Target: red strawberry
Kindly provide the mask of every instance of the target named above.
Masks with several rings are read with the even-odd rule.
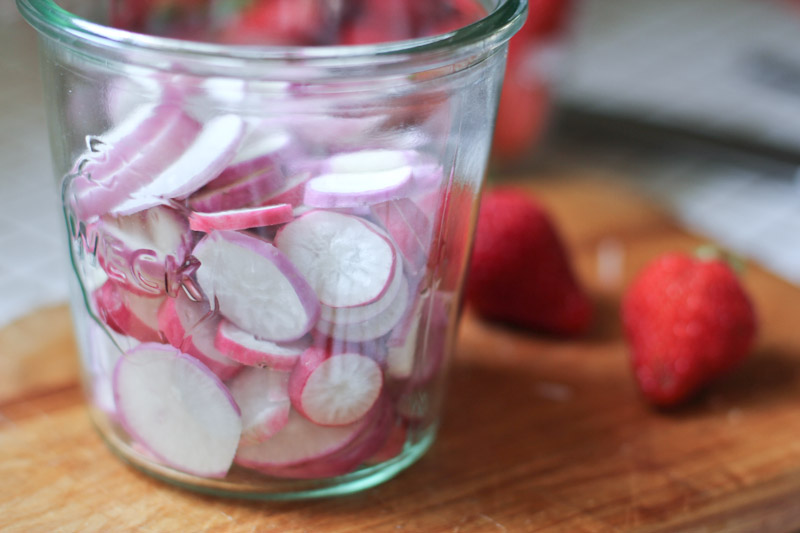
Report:
[[[647,265],[628,288],[622,303],[622,318],[626,336],[630,346],[635,377],[644,396],[658,406],[676,405],[689,398],[710,381],[734,367],[751,351],[756,331],[756,319],[753,306],[734,273],[726,263],[718,259],[699,259],[683,254],[674,253],[664,255]]]
[[[566,250],[549,216],[527,192],[512,188],[499,188],[484,194],[481,203],[466,293],[467,300],[481,316],[519,326],[562,335],[574,335],[584,332],[590,324],[592,311],[590,302],[574,276]]]

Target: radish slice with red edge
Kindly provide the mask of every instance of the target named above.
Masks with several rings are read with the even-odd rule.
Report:
[[[390,286],[395,273],[396,253],[394,247],[371,223],[354,216],[325,211],[312,211],[298,218],[281,228],[275,239],[276,246],[284,253],[311,285],[322,303],[330,307],[345,307],[363,305],[373,302],[382,296]]]
[[[154,178],[170,166],[173,162],[195,139],[201,126],[177,108],[164,105],[157,107],[130,132],[128,124],[119,132],[112,132],[105,143],[100,137],[102,148],[99,153],[79,162],[76,169],[79,173],[69,184],[68,193],[71,197],[73,206],[79,218],[85,220],[108,213],[124,202],[137,190],[151,183]]]
[[[287,424],[291,407],[291,403],[288,396],[288,373],[268,369],[250,368],[243,371],[229,382],[230,391],[242,413],[242,430],[240,446],[254,445],[264,441],[276,434]]]
[[[218,316],[214,316],[207,302],[194,302],[181,292],[177,298],[167,298],[159,311],[158,317],[160,329],[169,343],[173,346],[197,358],[221,379],[226,380],[234,376],[243,368],[241,364],[229,358],[214,346],[214,337],[220,320]]]
[[[154,296],[166,294],[166,277],[173,276],[186,259],[193,243],[193,238],[186,219],[175,210],[164,207],[156,207],[133,215],[119,217],[105,216],[95,225],[98,236],[97,255],[98,261],[110,278],[137,293],[148,296]]]
[[[131,437],[167,464],[181,471],[204,477],[224,477],[232,464],[242,430],[240,410],[225,385],[207,368],[195,359],[171,346],[152,343],[144,343],[123,355],[116,365],[113,382],[115,401],[121,423]]]
[[[320,319],[337,324],[344,324],[361,322],[377,315],[386,310],[395,300],[404,283],[404,277],[403,270],[399,262],[396,262],[395,273],[390,284],[384,294],[378,299],[373,302],[361,306],[347,307],[330,307],[325,305],[321,305]]]
[[[303,200],[305,204],[316,207],[325,208],[343,208],[365,206],[402,197],[407,194],[410,188],[412,172],[411,167],[405,166],[386,170],[370,172],[335,173],[326,174],[310,179],[306,185]]]
[[[188,203],[192,210],[204,212],[214,212],[260,205],[284,186],[286,179],[280,170],[274,166],[256,171],[251,174],[237,175],[237,179],[223,185],[219,185],[214,182],[210,183],[189,198]],[[220,177],[225,177],[225,171]]]
[[[259,207],[239,209],[210,213],[192,212],[189,217],[189,225],[192,230],[208,233],[215,230],[237,230],[282,224],[291,221],[293,217],[292,205],[286,204],[279,204]]]
[[[370,358],[356,353],[347,353],[330,356],[323,350],[312,348],[302,354],[299,361],[292,372],[289,383],[289,395],[295,408],[311,421],[317,424],[329,426],[337,426],[348,425],[365,416],[377,401],[383,386],[383,376],[380,368],[376,362]]]
[[[258,338],[227,320],[222,320],[219,325],[215,341],[215,346],[228,357],[248,366],[265,366],[277,370],[287,371],[292,369],[302,353],[310,347],[310,341],[306,338],[289,343],[280,344]]]
[[[311,175],[309,172],[305,171],[292,174],[285,180],[282,186],[266,197],[261,202],[262,205],[272,204],[287,203],[295,207],[302,206],[305,187]]]
[[[405,167],[413,163],[413,158],[409,157],[409,152],[399,150],[375,149],[343,153],[330,156],[324,166],[329,173],[372,173]]]
[[[320,319],[316,325],[316,330],[328,336],[352,342],[361,342],[376,339],[390,332],[401,320],[405,315],[409,297],[409,292],[407,280],[402,276],[401,286],[392,302],[384,309],[376,314],[358,322],[349,322],[335,323]],[[344,308],[346,312],[354,308]]]
[[[296,465],[326,456],[344,448],[361,433],[370,421],[367,417],[345,426],[323,426],[315,424],[294,410],[290,410],[288,422],[281,431],[262,443],[250,446],[240,446],[234,461],[243,466],[256,469]]]
[[[312,288],[292,263],[278,248],[263,240],[240,232],[230,231],[213,231],[201,240],[192,253],[201,263],[197,271],[197,281],[209,300],[218,302],[219,310],[228,320],[259,338],[276,342],[287,342],[299,339],[309,332],[319,317],[319,302]]]
[[[94,292],[93,296],[97,309],[97,314],[101,320],[118,333],[132,337],[142,342],[161,342],[158,324],[158,312],[165,299],[164,296],[148,297],[139,295],[125,289],[110,280]]]
[[[201,188],[221,173],[234,157],[244,132],[244,121],[236,115],[223,115],[210,120],[203,128],[189,147],[174,160],[172,164],[143,187],[133,192],[130,199],[115,207],[113,211],[122,214],[130,214],[163,203],[168,199],[185,197]]]

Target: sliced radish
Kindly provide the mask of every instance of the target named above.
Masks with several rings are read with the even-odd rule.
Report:
[[[161,342],[158,324],[158,313],[160,306],[164,303],[165,296],[145,297],[129,291],[109,280],[101,288],[94,292],[93,296],[97,307],[97,314],[107,325],[120,334],[132,337],[142,342]]]
[[[127,125],[109,135],[109,142],[100,137],[101,152],[96,156],[80,162],[77,169],[80,173],[70,184],[68,192],[77,215],[83,220],[109,213],[129,198],[131,194],[152,182],[155,176],[167,169],[173,162],[196,138],[200,125],[179,109],[164,105],[157,107],[136,126]],[[134,117],[134,122],[139,116],[138,112]]]
[[[300,479],[317,479],[337,476],[346,474],[354,470],[377,452],[383,448],[392,430],[394,414],[390,404],[386,401],[379,401],[374,409],[375,415],[367,415],[371,422],[359,432],[356,438],[340,450],[333,453],[292,466],[270,467],[259,467],[260,472],[276,477]]]
[[[97,255],[99,262],[110,278],[131,290],[144,295],[160,295],[166,292],[166,276],[174,273],[184,262],[192,245],[193,238],[186,219],[175,210],[164,207],[155,207],[132,215],[116,217],[110,216],[103,216],[96,226],[98,237]]]
[[[306,185],[311,175],[308,171],[302,171],[291,174],[285,181],[281,187],[263,199],[261,203],[265,205],[287,203],[295,207],[302,206]]]
[[[240,411],[225,385],[201,363],[171,346],[152,343],[144,343],[120,357],[114,373],[114,396],[121,422],[133,439],[137,441],[167,464],[181,471],[205,477],[224,477],[232,463],[242,430]]]
[[[409,328],[405,335],[393,343],[391,336],[387,343],[389,346],[386,361],[386,376],[397,379],[408,379],[413,373],[417,350],[417,341],[419,328],[421,317],[421,310],[414,313],[409,321]]]
[[[330,307],[325,305],[321,305],[320,319],[337,324],[345,324],[362,322],[383,312],[393,303],[404,284],[404,275],[399,261],[395,267],[395,273],[390,284],[382,296],[373,302],[364,305],[351,307]]]
[[[192,212],[189,217],[189,225],[192,230],[209,233],[215,230],[237,230],[281,224],[291,221],[293,217],[292,205],[287,204],[274,205],[239,209],[210,213]]]
[[[317,424],[329,426],[337,426],[348,425],[365,416],[377,401],[383,385],[383,376],[380,368],[375,361],[368,357],[354,353],[347,353],[331,356],[324,350],[312,348],[302,354],[299,361],[292,372],[289,384],[289,393],[293,406],[308,419]]]
[[[180,293],[177,298],[167,298],[160,310],[158,316],[160,329],[169,343],[182,351],[195,357],[205,364],[208,368],[223,380],[229,379],[237,374],[242,368],[241,364],[227,357],[214,346],[214,339],[220,318],[214,315],[207,302],[195,302],[191,300],[184,294]]]
[[[382,446],[372,455],[366,461],[367,464],[376,464],[384,462],[394,458],[401,454],[405,448],[405,446],[408,436],[408,426],[406,421],[402,420],[395,420],[391,426],[388,435],[384,441]]]
[[[388,289],[395,273],[396,252],[393,246],[373,225],[355,216],[323,211],[312,211],[284,226],[278,233],[275,240],[277,246],[294,264],[314,289],[321,302],[329,307],[344,307],[368,304],[380,298]]]
[[[280,431],[288,422],[291,405],[288,395],[288,373],[268,369],[250,368],[245,370],[231,380],[229,384],[231,393],[242,413],[242,430],[240,446],[245,446],[257,444],[268,439]]]
[[[289,420],[282,430],[267,440],[256,445],[240,447],[235,458],[236,463],[246,467],[256,469],[295,465],[325,456],[342,449],[355,439],[370,421],[367,417],[345,426],[323,426],[315,424],[294,410],[289,413]]]
[[[394,299],[380,312],[360,321],[334,323],[321,319],[317,322],[316,329],[328,336],[352,342],[361,342],[376,339],[390,332],[400,321],[405,316],[409,298],[408,284],[405,277],[401,277],[401,286]],[[351,311],[358,308],[345,308],[345,312]]]
[[[432,236],[432,226],[429,219],[425,214],[414,202],[407,198],[403,198],[371,206],[371,211],[398,247],[405,261],[408,272],[412,275],[417,275],[426,264]]]
[[[244,132],[244,121],[236,115],[223,115],[210,120],[203,128],[189,147],[174,160],[171,165],[153,178],[151,182],[131,194],[132,197],[114,208],[114,213],[129,214],[163,203],[165,199],[181,198],[189,195],[202,187],[222,172],[234,157]]]
[[[214,231],[202,239],[195,248],[193,254],[201,263],[197,271],[198,283],[210,300],[218,302],[220,312],[233,323],[260,338],[277,342],[295,341],[310,331],[319,316],[319,302],[312,288],[282,252],[271,244],[256,237],[233,231]]]
[[[407,194],[411,183],[412,170],[410,166],[405,166],[385,170],[369,172],[335,173],[326,174],[310,179],[306,185],[303,200],[305,204],[322,208],[340,208],[366,206],[399,198]]]
[[[274,131],[264,132],[255,131],[250,134],[232,162],[231,166],[259,164],[268,159],[274,163],[281,159],[286,158],[285,153],[291,153],[292,141],[292,137],[287,132],[279,130],[272,130]]]
[[[204,212],[213,212],[260,205],[284,186],[286,179],[282,172],[275,165],[262,169],[258,169],[249,174],[238,175],[238,171],[234,176],[236,179],[221,185],[216,181],[227,177],[228,169],[215,180],[193,195],[188,199],[189,205],[194,210]]]
[[[215,346],[228,357],[248,366],[265,366],[277,370],[291,370],[301,355],[310,345],[310,341],[306,338],[289,343],[279,344],[258,338],[228,321],[223,319],[219,325],[215,342]]]

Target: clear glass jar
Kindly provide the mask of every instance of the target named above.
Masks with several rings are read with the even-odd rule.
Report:
[[[61,189],[73,276],[72,309],[83,362],[83,376],[92,418],[111,449],[127,462],[157,478],[195,490],[238,497],[285,499],[342,494],[374,486],[409,466],[431,446],[437,428],[448,358],[458,319],[460,293],[471,243],[476,204],[486,165],[508,40],[524,22],[525,0],[498,0],[484,19],[446,35],[373,45],[308,47],[228,46],[136,34],[101,25],[103,2],[83,2],[75,15],[46,0],[18,0],[19,9],[39,32],[54,169]]]

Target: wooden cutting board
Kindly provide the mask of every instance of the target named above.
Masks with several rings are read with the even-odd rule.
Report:
[[[665,250],[690,250],[699,243],[651,203],[608,180],[560,179],[531,185],[552,211],[573,251],[578,273],[595,297],[598,318],[590,336],[569,342],[487,324],[467,315],[462,324],[440,436],[428,455],[389,483],[361,494],[336,499],[283,503],[235,501],[193,494],[159,483],[119,462],[104,446],[88,421],[78,383],[77,358],[66,308],[45,309],[0,331],[0,530],[29,532],[74,531],[322,531],[345,532],[380,531],[787,531],[800,528],[800,290],[751,264],[743,279],[755,301],[761,320],[760,340],[752,358],[690,405],[670,414],[651,410],[639,398],[631,378],[616,309],[621,289],[646,261]]]

